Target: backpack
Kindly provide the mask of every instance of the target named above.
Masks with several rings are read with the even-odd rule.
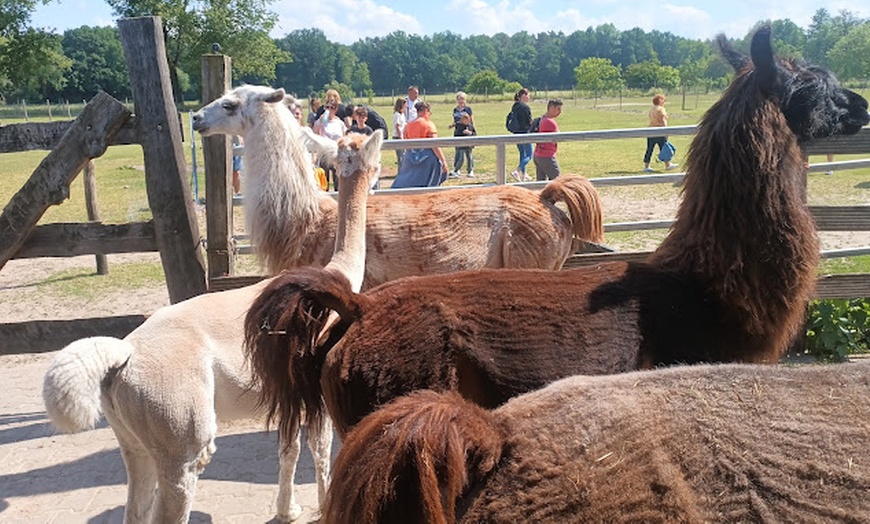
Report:
[[[533,118],[529,132],[530,133],[535,133],[539,132],[539,129],[542,117],[538,117],[534,119]]]
[[[512,133],[517,133],[521,131],[518,126],[519,125],[518,120],[515,115],[513,109],[507,114],[505,125],[507,130]]]
[[[660,148],[658,159],[664,162],[668,162],[672,160],[675,155],[676,150],[673,144],[668,141],[666,141]]]

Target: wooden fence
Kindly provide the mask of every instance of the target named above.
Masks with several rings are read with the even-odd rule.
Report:
[[[154,16],[120,20],[119,29],[134,97],[134,118],[125,106],[105,93],[100,93],[86,105],[81,115],[73,122],[0,126],[0,153],[38,149],[51,150],[22,188],[12,197],[0,216],[0,269],[12,258],[159,251],[171,302],[177,302],[205,292],[207,288],[200,236],[187,179],[180,123],[172,96],[160,19]],[[110,145],[136,143],[143,147],[146,185],[152,221],[106,226],[100,222],[36,225],[48,207],[62,203],[67,198],[71,181]],[[0,353],[50,351],[81,337],[99,334],[122,337],[145,320],[143,314],[64,321],[50,320],[0,324]],[[97,214],[94,208],[88,212],[91,217]]]
[[[504,184],[506,179],[506,147],[525,142],[535,142],[536,134],[523,135],[505,135],[464,138],[449,137],[433,139],[421,139],[383,142],[383,150],[392,150],[400,148],[425,147],[487,146],[496,148],[496,184]],[[870,231],[870,205],[851,206],[809,206],[819,231]],[[820,276],[817,288],[817,298],[847,298],[870,297],[870,274],[840,274]],[[804,150],[807,155],[833,154],[838,155],[870,154],[870,126],[853,135],[833,137],[819,140],[805,146]],[[556,142],[640,138],[661,134],[661,130],[652,128],[546,133],[546,141]],[[668,183],[679,183],[684,175],[680,173],[592,178],[590,182],[599,187]],[[650,252],[576,253],[565,262],[565,269],[609,261],[644,260]],[[648,221],[605,224],[605,232],[663,229],[670,227],[671,220]],[[223,277],[210,275],[209,286],[211,290],[223,290],[250,284],[264,277],[259,276]],[[866,159],[814,164],[810,166],[809,173],[870,167],[870,158]],[[821,252],[823,258],[863,255],[870,254],[870,246],[858,246],[854,248]],[[474,183],[461,186],[386,190],[381,193],[418,193],[460,189],[480,186]],[[252,253],[252,247],[244,244],[246,237],[228,237],[217,240],[223,245],[234,246],[237,253]],[[696,126],[668,126],[668,135],[694,135]],[[518,185],[534,189],[542,188],[547,182],[526,182]],[[227,212],[226,203],[214,210],[207,204],[208,215]]]

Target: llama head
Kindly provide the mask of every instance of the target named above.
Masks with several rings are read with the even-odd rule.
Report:
[[[285,100],[286,92],[282,89],[275,89],[265,86],[243,85],[232,90],[198,110],[193,116],[193,128],[203,136],[209,136],[217,134],[224,134],[245,136],[247,132],[259,122],[261,118],[260,114],[262,104],[286,104]]]
[[[375,187],[380,174],[381,147],[383,140],[383,133],[379,128],[370,136],[358,133],[350,133],[340,138],[337,143],[337,157],[335,162],[339,175],[344,178],[355,176],[355,173],[360,173],[368,179],[369,187]]]
[[[775,58],[772,47],[770,27],[764,26],[757,30],[752,39],[749,58],[734,50],[722,34],[716,38],[722,54],[737,72],[738,81],[753,82],[757,90],[765,96],[777,100],[781,111],[785,117],[789,127],[800,142],[838,134],[853,134],[870,121],[867,101],[859,95],[842,87],[832,73],[820,67],[808,65],[799,60],[788,60]]]

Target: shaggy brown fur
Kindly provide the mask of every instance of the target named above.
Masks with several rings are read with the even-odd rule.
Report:
[[[328,524],[495,522],[870,522],[870,361],[858,364],[799,367],[728,365],[683,367],[602,377],[572,377],[514,399],[490,413],[451,393],[419,391],[397,400],[363,419],[349,434],[336,460],[322,520]]]
[[[804,169],[797,142],[836,133],[856,133],[868,120],[866,100],[838,86],[828,72],[773,59],[769,30],[760,30],[752,41],[752,64],[742,68],[726,93],[705,115],[691,146],[683,198],[673,230],[647,263],[617,263],[560,272],[502,270],[402,279],[358,295],[349,293],[344,281],[318,272],[295,272],[275,279],[251,308],[246,321],[246,341],[255,374],[263,383],[263,394],[273,413],[296,422],[304,397],[311,418],[316,420],[321,390],[340,435],[380,404],[416,389],[454,390],[486,407],[494,407],[517,394],[542,387],[555,379],[577,374],[605,374],[669,364],[730,361],[776,362],[798,328],[813,285],[819,251],[814,228],[800,192]],[[328,309],[336,310],[342,319],[325,340],[316,340]],[[293,335],[279,338],[259,329],[265,324]],[[725,49],[737,68],[746,60]]]

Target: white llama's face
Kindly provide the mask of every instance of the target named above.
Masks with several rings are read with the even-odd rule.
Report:
[[[247,85],[236,88],[198,110],[193,116],[193,128],[203,136],[209,136],[217,134],[239,135],[244,137],[249,129],[256,125],[260,104],[274,104],[284,101],[285,93],[283,89],[274,89],[264,86],[252,86]]]
[[[371,136],[355,133],[351,133],[340,138],[337,143],[338,149],[336,164],[338,174],[344,178],[361,175],[367,177],[370,188],[375,185],[380,175],[381,146],[383,139],[383,133],[378,129]]]

